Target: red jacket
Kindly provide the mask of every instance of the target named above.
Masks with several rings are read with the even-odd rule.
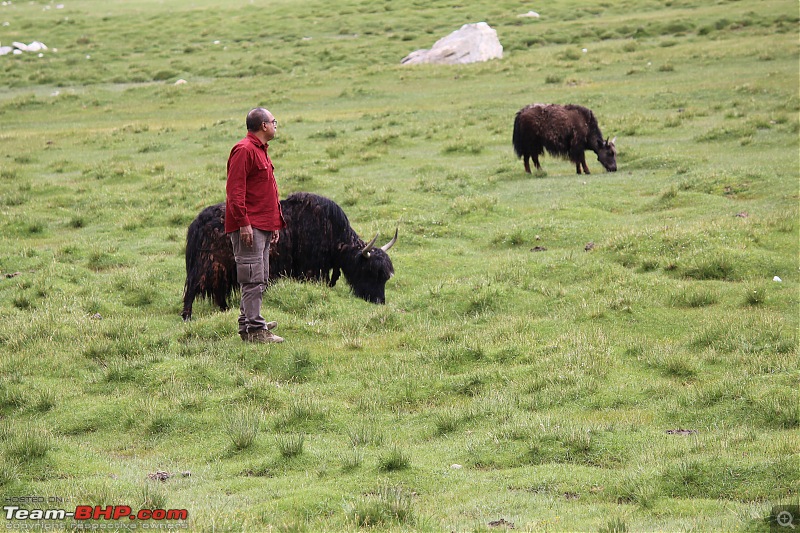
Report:
[[[274,174],[274,167],[267,153],[268,145],[264,144],[252,133],[248,132],[247,136],[236,144],[231,150],[227,165],[226,204],[225,229],[226,233],[234,232],[247,225],[263,231],[276,231],[286,226],[281,211],[277,186]]]

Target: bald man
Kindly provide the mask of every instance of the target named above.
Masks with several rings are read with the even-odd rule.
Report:
[[[268,142],[276,136],[277,121],[267,109],[255,108],[249,112],[246,119],[247,135],[232,148],[227,165],[225,230],[232,243],[241,293],[240,314],[238,320],[240,338],[246,342],[269,343],[279,343],[285,340],[270,331],[278,325],[275,321],[267,322],[261,315],[262,296],[269,278],[269,254],[270,244],[277,241],[279,232],[285,225],[280,205],[273,164],[268,154]]]

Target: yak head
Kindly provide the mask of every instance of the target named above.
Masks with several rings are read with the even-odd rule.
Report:
[[[607,171],[613,172],[617,171],[616,158],[615,138],[610,141],[608,139],[600,141],[599,146],[596,152],[598,160]]]
[[[385,246],[377,248],[374,245],[378,235],[365,245],[340,245],[340,268],[355,295],[371,303],[385,304],[385,284],[394,274],[394,268],[387,252],[397,242],[397,229],[395,235]]]

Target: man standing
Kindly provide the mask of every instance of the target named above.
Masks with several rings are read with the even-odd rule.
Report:
[[[241,294],[240,314],[238,319],[240,336],[245,342],[278,343],[285,340],[269,331],[277,326],[276,322],[266,322],[261,315],[262,294],[269,279],[269,254],[270,244],[278,240],[279,232],[285,225],[281,210],[273,165],[267,152],[268,142],[275,137],[278,122],[266,108],[255,108],[249,112],[246,119],[247,135],[232,148],[227,165],[225,230],[232,242]]]

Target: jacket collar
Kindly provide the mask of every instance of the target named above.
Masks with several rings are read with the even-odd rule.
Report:
[[[252,142],[256,147],[264,149],[268,148],[268,144],[266,143],[262,143],[262,141],[253,133],[248,131],[247,134],[246,138]]]

